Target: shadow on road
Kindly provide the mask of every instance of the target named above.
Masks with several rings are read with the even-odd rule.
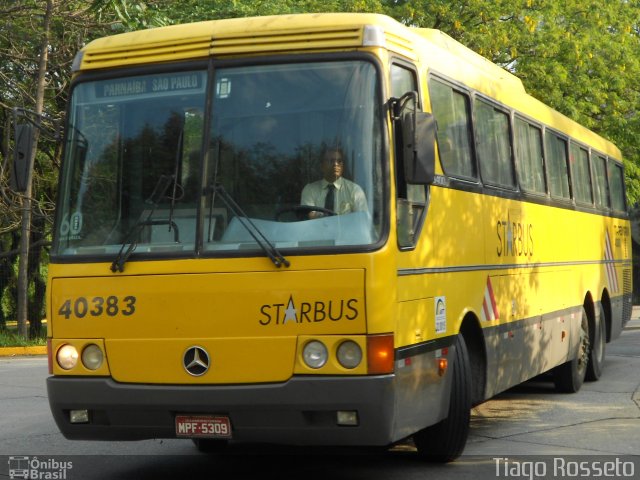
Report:
[[[387,451],[383,450],[320,449],[261,447],[232,449],[223,455],[210,455],[202,454],[175,456],[152,456],[74,457],[74,478],[134,480],[156,480],[186,478],[229,479],[237,480],[263,478],[321,480],[358,480],[424,478],[425,472],[434,475],[456,472],[456,479],[476,478],[477,470],[466,464],[464,459],[454,464],[443,465],[426,463],[417,458],[414,452],[396,449]]]

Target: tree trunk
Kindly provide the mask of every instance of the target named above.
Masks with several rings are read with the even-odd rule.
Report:
[[[27,187],[23,197],[22,210],[22,229],[18,278],[17,320],[18,326],[18,333],[22,336],[27,336],[28,295],[29,273],[29,252],[31,232],[32,186],[33,170],[40,129],[36,128],[33,140],[27,177]],[[36,127],[40,126],[40,116],[43,111],[45,86],[48,63],[48,51],[50,44],[50,27],[53,8],[53,0],[47,0],[43,24],[43,31],[40,52],[35,111],[36,115]]]
[[[43,248],[40,241],[44,238],[45,219],[41,216],[37,216],[32,220],[33,230],[31,233],[31,244],[32,246],[30,254],[29,275],[30,282],[33,282],[34,292],[28,308],[29,328],[29,335],[31,339],[40,336],[41,332],[42,316],[43,305],[45,297],[46,284],[43,280],[40,273],[40,266],[42,262],[42,254]],[[33,248],[34,244],[37,247]]]

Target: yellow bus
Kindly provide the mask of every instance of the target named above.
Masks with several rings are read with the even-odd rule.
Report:
[[[203,450],[250,442],[317,446],[392,445],[412,437],[420,457],[438,461],[454,460],[464,450],[472,406],[541,373],[550,372],[558,390],[575,393],[586,377],[594,381],[602,374],[606,343],[618,337],[631,313],[631,251],[621,154],[614,145],[528,96],[520,80],[436,30],[408,28],[387,17],[373,14],[305,14],[209,21],[122,34],[90,42],[76,57],[68,109],[65,148],[48,284],[49,394],[51,410],[62,433],[69,439],[130,440],[152,438],[188,438]]]

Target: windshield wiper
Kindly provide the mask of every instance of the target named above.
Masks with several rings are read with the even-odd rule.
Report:
[[[138,236],[144,227],[151,224],[151,218],[156,208],[165,194],[167,190],[174,180],[174,175],[161,175],[152,192],[148,199],[144,203],[151,206],[148,211],[143,211],[138,219],[125,237],[118,254],[112,263],[110,269],[113,272],[123,272],[125,263],[136,248]]]
[[[258,244],[275,266],[279,268],[284,265],[286,267],[290,267],[290,262],[281,254],[277,248],[251,220],[242,209],[228,193],[220,183],[213,186],[209,187],[212,194],[218,194],[227,207],[235,214],[239,221],[249,233],[254,240]],[[212,197],[211,208],[213,208],[213,199]]]

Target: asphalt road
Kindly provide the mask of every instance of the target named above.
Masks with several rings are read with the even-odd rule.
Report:
[[[267,450],[234,450],[222,457],[199,454],[189,440],[157,440],[134,442],[113,442],[67,441],[58,431],[49,412],[45,383],[47,366],[45,357],[0,357],[0,479],[16,477],[27,464],[33,478],[96,479],[161,479],[190,478],[241,479],[245,478],[346,479],[441,479],[525,478],[598,478],[610,466],[615,478],[640,478],[640,320],[632,320],[620,339],[608,345],[604,374],[598,382],[585,384],[579,393],[570,395],[555,393],[551,383],[537,379],[502,394],[473,410],[471,434],[463,457],[449,465],[428,465],[416,460],[411,444],[401,445],[389,451],[320,450],[271,448]]]

